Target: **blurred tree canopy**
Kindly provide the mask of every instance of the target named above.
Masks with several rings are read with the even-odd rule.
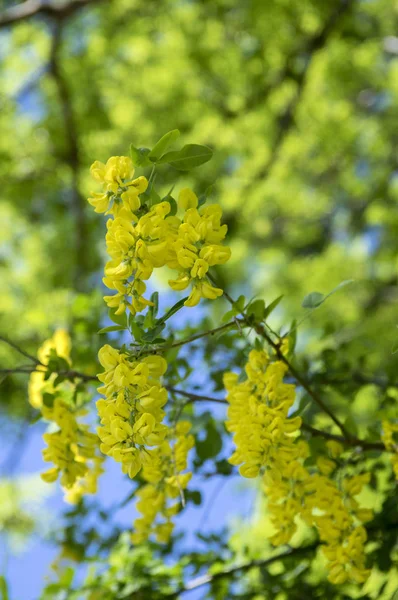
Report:
[[[243,293],[270,302],[283,295],[269,322],[282,335],[293,329],[297,337],[295,366],[344,418],[350,433],[376,443],[380,438],[380,419],[397,419],[398,181],[398,5],[390,0],[243,0],[27,0],[22,3],[0,0],[0,178],[1,184],[0,333],[32,355],[56,327],[67,327],[72,335],[74,364],[89,374],[97,373],[96,354],[101,342],[96,333],[105,320],[100,281],[104,259],[104,222],[85,201],[93,186],[88,172],[91,162],[126,153],[129,145],[149,147],[165,132],[178,127],[184,143],[194,142],[212,147],[214,159],[195,171],[180,174],[166,165],[161,186],[164,195],[176,181],[178,187],[193,186],[199,195],[211,186],[211,197],[222,206],[232,252],[230,263],[216,272],[220,282],[236,297]],[[114,530],[104,541],[92,540],[95,556],[110,556],[110,571],[91,574],[87,598],[178,598],[175,589],[184,589],[184,575],[190,565],[197,574],[219,560],[206,589],[209,598],[377,598],[392,599],[398,588],[396,534],[398,522],[395,488],[385,462],[376,451],[367,459],[380,470],[375,519],[370,525],[369,558],[375,570],[369,586],[334,587],[297,553],[268,569],[269,545],[263,543],[263,507],[249,530],[242,526],[231,540],[224,532],[203,540],[207,550],[178,558],[178,549],[144,546],[130,550],[127,536],[118,539]],[[6,438],[33,419],[27,398],[25,373],[6,374],[20,364],[17,350],[0,343],[2,427]],[[244,363],[244,352],[225,336],[216,341],[206,338],[202,359],[211,364],[204,391],[220,391],[222,371]],[[200,467],[226,435],[221,417],[197,416],[207,435],[198,460]],[[82,550],[88,541],[73,539],[87,507],[69,511],[68,545]],[[319,428],[331,425],[303,391],[301,401],[308,423]],[[72,573],[66,570],[58,583],[46,592],[45,598],[82,598],[68,594]],[[302,308],[303,299],[313,291],[326,295],[340,286],[324,303]],[[212,308],[212,323],[219,321],[228,308],[223,301]],[[108,596],[95,595],[91,583],[106,589]],[[223,365],[217,364],[217,344],[221,344]],[[218,469],[230,474],[222,457]],[[215,574],[230,567],[231,577]],[[236,562],[249,565],[232,570]]]

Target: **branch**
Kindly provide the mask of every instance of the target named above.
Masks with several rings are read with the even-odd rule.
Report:
[[[239,321],[235,320],[228,323],[213,329],[205,331],[182,340],[171,344],[166,346],[158,348],[163,351],[166,351],[170,349],[182,346],[186,344],[191,343],[195,341],[204,337],[215,335],[217,333],[224,331],[233,327],[239,327],[238,322]]]
[[[60,375],[70,380],[76,379],[80,379],[84,381],[98,381],[97,375],[91,375],[87,374],[74,370],[69,370],[67,371],[53,371],[58,375]],[[17,373],[23,373],[29,375],[36,372],[43,374],[45,374],[45,370],[33,368],[25,367],[18,367],[14,368],[0,369],[0,374],[5,374],[5,375]],[[48,365],[42,365],[38,362],[38,366],[46,367]]]
[[[18,345],[7,338],[3,336],[0,336],[0,341],[2,341],[7,344],[14,349],[19,353],[25,357],[32,361],[37,365],[41,364],[39,360],[35,357],[32,355],[28,353],[18,346]]]
[[[20,4],[10,7],[0,14],[0,28],[12,25],[15,23],[31,18],[38,15],[42,15],[62,19],[70,16],[80,9],[86,6],[104,0],[71,0],[59,3],[54,3],[47,0],[27,0]]]
[[[88,254],[86,244],[88,237],[85,208],[86,201],[80,193],[79,186],[80,152],[78,131],[73,110],[73,103],[67,80],[63,71],[60,58],[61,50],[63,21],[59,20],[55,22],[52,42],[49,71],[55,83],[58,92],[63,122],[64,134],[66,141],[66,150],[64,160],[69,165],[72,174],[71,187],[71,206],[75,224],[75,263],[76,267],[74,279],[75,290],[82,290],[83,277],[86,267]]]
[[[254,322],[247,318],[246,314],[239,308],[231,296],[224,289],[223,294],[233,307],[238,309],[243,319],[236,319],[237,323],[253,328],[257,334],[264,338],[275,351],[279,359],[280,360],[285,363],[289,371],[294,378],[308,394],[313,400],[333,421],[339,428],[347,440],[353,439],[352,437],[338,418],[334,414],[324,402],[320,396],[312,389],[306,379],[301,375],[284,355],[281,351],[280,346],[280,342],[275,342],[261,324]],[[209,273],[208,276],[211,282],[219,287],[214,278]]]
[[[313,427],[303,422],[301,423],[301,429],[316,437],[322,437],[329,440],[335,440],[347,446],[356,447],[360,447],[364,450],[379,450],[386,451],[385,445],[381,442],[370,442],[352,437],[348,439],[340,435],[330,433]],[[184,405],[191,403],[203,401],[204,402],[211,402],[228,405],[228,401],[225,399],[221,399],[208,396],[204,396],[191,393],[184,390],[178,389],[171,386],[164,386],[171,392],[188,398]]]
[[[347,440],[351,439],[352,437],[346,429],[342,422],[334,414],[315,390],[313,390],[305,378],[299,373],[282,352],[279,343],[273,340],[262,325],[254,322],[253,327],[257,334],[264,338],[275,351],[279,359],[287,366],[289,371],[294,378],[313,400],[333,421],[339,428]],[[247,317],[244,317],[244,321],[247,322]]]
[[[199,395],[188,392],[184,390],[178,389],[168,385],[163,386],[169,391],[176,394],[186,397],[188,400],[186,404],[193,402],[199,401],[204,401],[223,404],[228,404],[227,400],[207,396]]]
[[[214,582],[225,577],[230,577],[230,576],[240,572],[245,572],[255,567],[264,568],[280,560],[284,560],[292,557],[310,553],[317,549],[319,542],[306,546],[297,548],[293,548],[285,552],[283,552],[266,559],[259,559],[244,563],[213,574],[208,573],[194,579],[176,591],[162,596],[162,600],[177,598],[181,595]]]

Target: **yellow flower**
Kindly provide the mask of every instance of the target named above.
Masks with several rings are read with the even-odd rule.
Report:
[[[180,192],[178,200],[178,207],[185,211],[191,208],[196,208],[198,205],[198,199],[196,195],[193,191],[188,188],[183,188]]]

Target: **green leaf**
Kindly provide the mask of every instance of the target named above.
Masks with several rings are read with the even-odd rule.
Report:
[[[300,399],[299,404],[297,410],[292,412],[291,417],[294,417],[302,415],[308,407],[310,407],[312,403],[310,397],[306,394]]]
[[[209,161],[213,157],[213,152],[209,147],[195,144],[188,144],[179,151],[172,151],[165,154],[158,160],[158,164],[167,163],[179,170],[186,171],[199,166]]]
[[[274,310],[279,304],[283,298],[285,296],[281,295],[278,297],[265,308],[263,319],[265,320]]]
[[[0,575],[0,588],[1,600],[9,600],[8,585],[6,579],[3,575]]]
[[[240,310],[242,312],[244,311],[246,300],[244,295],[240,295],[236,301],[235,304],[236,308]]]
[[[151,208],[157,204],[161,203],[162,202],[162,198],[160,196],[156,191],[153,186],[152,187],[149,193],[148,206]],[[146,195],[148,195],[148,192],[146,192]]]
[[[233,470],[233,466],[225,459],[221,459],[221,460],[215,462],[216,469],[217,473],[221,474],[226,476],[231,474]]]
[[[63,375],[59,374],[55,379],[53,385],[55,389],[58,385],[60,385],[64,380],[65,382],[66,377]]]
[[[42,419],[42,413],[39,411],[35,411],[32,415],[28,422],[29,422],[30,425],[32,425],[36,423]]]
[[[53,406],[55,398],[56,397],[52,394],[45,392],[42,397],[43,399],[43,404],[48,407],[50,408]]]
[[[140,326],[137,322],[132,320],[129,325],[132,333],[134,337],[137,342],[141,342],[145,333],[145,332]]]
[[[211,184],[211,185],[207,187],[204,193],[199,196],[198,201],[198,208],[205,204],[210,195],[212,194],[215,186],[213,185],[215,184]]]
[[[235,309],[231,309],[224,314],[221,320],[221,323],[227,323],[232,319],[238,314],[239,314]]]
[[[149,148],[136,148],[132,145],[130,145],[130,153],[134,166],[143,167],[148,166],[152,164],[148,157],[149,153],[151,152]]]
[[[256,338],[255,339],[254,344],[254,348],[258,351],[262,351],[264,347],[264,343],[262,339]]]
[[[310,294],[306,295],[302,303],[302,307],[312,309],[316,308],[321,305],[324,301],[326,297],[325,295],[319,292],[311,292]]]
[[[121,325],[113,325],[111,326],[105,327],[101,329],[96,333],[100,334],[104,334],[109,332],[120,331],[126,329]]]
[[[152,306],[149,307],[149,310],[155,318],[157,316],[159,305],[159,294],[156,290],[155,292],[153,292],[150,298],[151,303],[152,301]]]
[[[295,318],[292,322],[290,330],[289,337],[288,335],[289,345],[288,356],[292,356],[294,353],[296,347],[297,339],[297,322]]]
[[[192,501],[195,505],[199,506],[200,505],[202,501],[202,497],[200,491],[196,490],[186,490],[185,492],[185,496],[187,501]]]
[[[168,147],[177,140],[180,135],[178,128],[174,130],[170,131],[160,138],[160,139],[155,145],[148,155],[148,157],[152,162],[156,163],[161,157]]]
[[[143,342],[153,342],[159,335],[163,330],[165,327],[165,323],[164,325],[163,323],[158,325],[158,326],[143,334],[141,338]]]
[[[115,312],[116,309],[112,308],[110,308],[108,312],[109,318],[115,323],[123,328],[127,328],[127,317],[125,313],[124,313],[120,315],[116,315]]]
[[[216,428],[212,420],[210,420],[206,426],[206,436],[203,441],[196,439],[196,449],[198,456],[201,461],[204,461],[217,455],[218,455],[222,448],[222,438],[219,432]]]
[[[170,204],[171,209],[168,215],[169,216],[173,216],[177,213],[178,207],[176,200],[171,196],[168,196],[164,199],[167,200]]]
[[[324,301],[336,292],[342,288],[354,282],[355,280],[351,279],[347,280],[341,282],[327,294],[325,295],[319,292],[313,292],[307,295],[304,299],[302,303],[302,307],[305,308],[314,309],[321,305]]]
[[[349,433],[355,437],[357,437],[358,433],[358,431],[357,424],[355,420],[352,416],[348,416],[344,423],[345,428],[348,432]]]
[[[256,320],[260,321],[263,320],[265,312],[265,304],[264,300],[258,299],[253,301],[247,306],[246,312],[247,316],[254,316]]]
[[[160,324],[165,322],[166,321],[183,307],[185,302],[188,298],[189,297],[185,297],[172,306],[162,317],[157,320],[157,324]]]

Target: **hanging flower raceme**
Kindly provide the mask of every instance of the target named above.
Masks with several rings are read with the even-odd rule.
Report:
[[[117,216],[122,208],[134,214],[140,207],[140,202],[139,195],[145,191],[148,185],[148,181],[142,176],[134,179],[134,167],[130,157],[116,156],[111,158],[104,164],[96,160],[92,165],[90,171],[93,178],[100,182],[103,187],[103,191],[99,193],[92,192],[92,196],[88,200],[97,213],[109,213]]]
[[[171,202],[166,199],[151,206],[139,196],[147,190],[148,182],[144,176],[133,180],[134,168],[131,159],[127,157],[111,157],[105,165],[97,161],[91,166],[91,175],[103,184],[103,193],[93,194],[88,200],[97,212],[111,214],[113,218],[108,220],[106,237],[107,249],[110,259],[105,267],[104,284],[117,294],[103,297],[107,303],[119,316],[127,309],[133,314],[141,312],[151,303],[145,298],[146,282],[156,268],[167,266],[178,271],[178,279],[168,281],[173,290],[184,290],[192,284],[192,290],[185,306],[195,306],[201,298],[214,299],[222,295],[222,290],[213,286],[209,280],[208,273],[210,267],[226,263],[230,257],[230,249],[221,245],[227,231],[227,225],[221,225],[222,210],[218,205],[198,208],[198,197],[188,188],[181,190],[178,203],[182,218],[172,214]]]
[[[136,507],[142,516],[135,521],[132,537],[133,543],[141,543],[154,534],[158,542],[166,543],[171,536],[174,526],[171,518],[179,511],[182,501],[176,500],[179,496],[183,500],[183,492],[186,488],[192,476],[192,472],[186,472],[189,450],[194,446],[194,437],[188,433],[191,427],[190,422],[182,421],[176,424],[175,428],[170,428],[166,438],[160,446],[148,452],[148,458],[143,463],[142,477],[148,483],[137,491],[138,501]]]
[[[45,341],[38,351],[39,366],[38,371],[31,374],[29,385],[29,400],[33,407],[40,410],[44,419],[52,423],[55,430],[44,434],[43,439],[47,444],[47,448],[43,450],[44,461],[53,463],[54,466],[41,475],[43,480],[50,483],[56,481],[60,476],[60,483],[65,490],[67,500],[71,502],[77,502],[84,493],[95,493],[97,488],[97,480],[102,472],[102,466],[103,459],[98,453],[99,439],[95,434],[91,433],[87,424],[79,422],[79,418],[87,414],[85,410],[77,408],[71,399],[74,395],[75,385],[69,381],[56,382],[58,374],[54,372],[48,376],[47,371],[51,360],[63,359],[71,367],[70,351],[71,347],[71,340],[66,330],[58,329],[51,338]]]
[[[224,384],[227,391],[228,413],[227,429],[234,433],[234,441],[237,447],[229,462],[235,465],[240,465],[239,472],[243,477],[256,477],[267,467],[282,468],[288,460],[293,459],[296,452],[294,444],[295,436],[301,425],[300,417],[292,419],[288,418],[288,412],[295,399],[295,386],[282,382],[287,367],[282,361],[270,362],[267,354],[263,351],[251,350],[245,370],[248,379],[239,383],[237,374],[229,373],[224,376]]]
[[[134,478],[149,458],[148,447],[154,447],[162,444],[168,432],[168,427],[162,423],[165,415],[163,408],[167,401],[167,390],[160,384],[160,379],[167,369],[167,362],[159,355],[150,355],[136,361],[127,354],[106,345],[99,351],[99,360],[105,371],[98,376],[103,385],[98,391],[106,397],[96,403],[101,422],[98,432],[101,442],[100,451],[121,463],[123,472]]]
[[[54,389],[54,384],[57,374],[53,373],[46,379],[46,373],[52,350],[55,351],[56,355],[66,360],[69,365],[71,364],[70,358],[71,342],[68,332],[64,329],[57,329],[53,336],[44,342],[40,347],[37,355],[40,362],[35,371],[30,375],[28,391],[30,405],[39,410],[43,404],[43,393],[53,393]]]
[[[331,477],[337,467],[336,460],[343,451],[342,445],[332,439],[326,443],[328,455],[319,457],[314,467],[306,467],[304,463],[310,454],[307,442],[299,438],[301,419],[287,416],[295,398],[295,385],[284,383],[283,378],[288,368],[282,360],[271,361],[265,351],[251,350],[245,370],[247,378],[241,382],[236,373],[228,373],[223,377],[229,403],[227,429],[233,433],[236,450],[229,460],[233,465],[240,465],[239,470],[243,477],[255,477],[263,473],[264,490],[268,500],[268,511],[276,533],[270,538],[274,545],[288,544],[297,529],[297,521],[299,517],[308,525],[316,528],[323,543],[322,549],[329,563],[329,580],[336,584],[348,581],[364,582],[370,573],[365,567],[365,555],[366,531],[362,524],[372,518],[372,510],[361,508],[355,497],[369,481],[368,473],[344,478],[339,486]]]
[[[60,474],[61,485],[68,490],[82,478],[86,476],[90,467],[90,462],[96,460],[96,450],[98,446],[98,437],[89,431],[88,425],[79,423],[77,418],[85,415],[87,411],[79,410],[73,411],[62,399],[56,398],[51,408],[43,405],[42,410],[43,418],[57,425],[57,431],[44,434],[43,438],[48,447],[43,452],[43,457],[46,462],[52,462],[55,466],[42,474],[42,479],[48,482],[54,482]]]
[[[183,220],[179,226],[176,239],[173,246],[175,256],[168,262],[169,266],[178,270],[179,274],[177,279],[169,281],[169,285],[176,290],[185,290],[191,283],[192,287],[191,293],[185,304],[187,306],[194,306],[198,304],[201,298],[214,299],[222,295],[223,291],[213,286],[208,278],[208,272],[210,267],[221,264],[225,264],[231,256],[230,248],[220,245],[227,233],[227,225],[221,225],[222,210],[219,205],[198,208],[198,198],[191,189],[185,188],[180,193],[178,202],[180,209],[184,210]]]

